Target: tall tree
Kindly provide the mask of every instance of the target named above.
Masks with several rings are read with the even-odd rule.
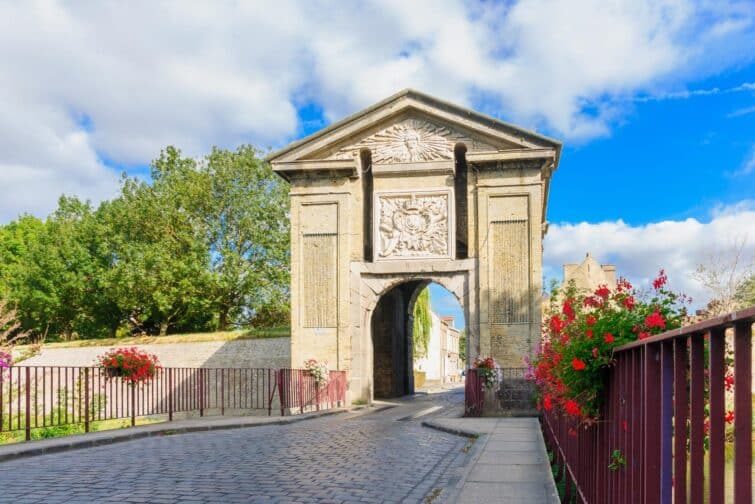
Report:
[[[189,197],[187,203],[192,205],[201,222],[201,227],[210,255],[210,267],[212,302],[218,317],[218,330],[226,330],[230,324],[248,320],[263,313],[288,313],[289,249],[288,191],[286,186],[273,172],[254,147],[246,145],[232,151],[214,148],[200,165],[197,183],[191,183],[185,192]]]
[[[206,307],[207,251],[195,228],[181,198],[175,198],[175,189],[164,176],[164,165],[173,166],[172,160],[180,158],[180,153],[169,148],[154,162],[152,171],[153,185],[134,179],[124,179],[121,197],[104,205],[101,211],[111,233],[107,239],[114,258],[112,267],[107,273],[107,285],[111,297],[118,300],[119,305],[130,321],[137,326],[157,325],[160,334],[166,334],[169,328],[183,318],[192,316]],[[192,169],[190,164],[184,163],[183,169]]]

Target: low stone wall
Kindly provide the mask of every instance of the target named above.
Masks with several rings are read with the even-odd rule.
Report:
[[[220,341],[134,345],[121,345],[125,346],[133,346],[157,356],[162,366],[166,367],[245,368],[286,368],[291,366],[290,357],[290,338],[251,339]],[[33,366],[90,366],[94,364],[97,357],[109,350],[121,346],[96,346],[73,348],[65,348],[43,347],[39,354],[23,361],[22,365]]]

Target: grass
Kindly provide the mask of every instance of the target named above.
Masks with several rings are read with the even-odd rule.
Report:
[[[84,433],[86,428],[83,423],[37,428],[31,430],[31,440],[46,439]],[[112,420],[95,421],[90,423],[90,432],[102,431],[116,429],[127,428],[131,427],[131,419],[114,419]],[[7,444],[25,441],[25,432],[21,430],[0,433],[0,444]],[[153,418],[136,418],[136,425],[146,425],[164,421],[164,420]]]
[[[97,346],[114,346],[154,344],[186,343],[201,342],[242,340],[290,337],[290,328],[286,327],[279,328],[264,328],[239,331],[212,332],[204,333],[177,334],[162,336],[142,336],[119,338],[89,339],[49,343],[44,344],[43,348],[75,348]],[[18,345],[15,349],[23,353],[29,345]]]

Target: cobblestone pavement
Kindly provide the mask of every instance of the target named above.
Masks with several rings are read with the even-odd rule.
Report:
[[[20,459],[0,464],[0,501],[17,503],[100,502],[156,503],[191,502],[300,502],[315,503],[364,502],[422,502],[428,494],[442,498],[444,488],[453,483],[455,471],[466,463],[465,439],[420,426],[420,422],[428,417],[410,418],[432,406],[454,404],[461,399],[458,391],[416,398],[391,408],[366,414],[345,414],[282,426],[269,426],[148,438],[99,447]]]

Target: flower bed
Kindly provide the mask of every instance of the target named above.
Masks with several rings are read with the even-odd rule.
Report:
[[[120,348],[108,351],[97,359],[99,365],[104,368],[109,377],[121,377],[125,382],[132,383],[138,383],[150,381],[156,376],[157,372],[161,367],[158,360],[157,356],[149,354],[136,348],[133,347],[129,348]]]
[[[534,359],[529,363],[530,375],[538,385],[538,407],[547,410],[555,409],[588,424],[598,420],[607,370],[614,363],[613,349],[628,342],[649,337],[681,326],[686,316],[686,305],[691,299],[668,290],[666,273],[662,269],[653,283],[652,292],[642,294],[625,279],[619,279],[615,287],[601,286],[590,295],[580,294],[573,285],[568,285],[562,290],[554,289],[543,329],[543,340]]]

